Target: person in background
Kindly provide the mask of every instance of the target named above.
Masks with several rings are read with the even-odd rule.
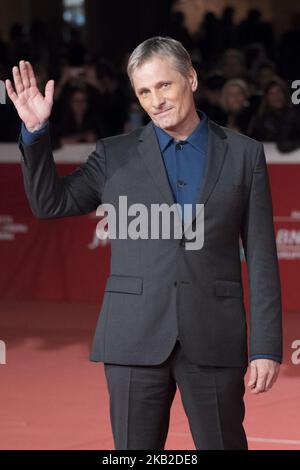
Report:
[[[299,106],[292,108],[290,108],[286,111],[284,119],[281,126],[276,144],[279,151],[283,153],[287,153],[296,150],[300,148],[300,115]]]
[[[227,120],[227,116],[221,104],[222,90],[226,80],[224,76],[217,72],[213,72],[203,79],[202,85],[199,89],[199,98],[197,101],[197,93],[195,93],[195,96],[197,107],[205,112],[209,118],[216,122],[217,124],[221,125],[225,125]]]
[[[287,116],[290,112],[291,107],[288,87],[284,81],[278,77],[269,82],[265,90],[260,109],[257,115],[251,120],[248,131],[248,135],[257,140],[264,142],[277,142],[281,128]]]
[[[226,113],[226,127],[246,135],[252,115],[252,110],[249,103],[249,91],[247,83],[241,79],[233,79],[228,81],[227,81],[222,90],[222,95],[221,100],[223,108]]]
[[[129,116],[129,103],[130,103],[127,89],[128,85],[128,81],[124,82],[123,77],[111,62],[99,60],[96,65],[96,72],[98,80],[99,80],[101,89],[100,94],[100,105],[104,115],[105,115],[105,122],[108,134],[109,135],[115,135],[123,132],[125,124]]]
[[[97,138],[105,135],[104,128],[100,116],[96,115],[93,105],[89,97],[88,91],[83,87],[71,88],[64,98],[64,104],[61,108],[61,111],[57,127],[59,132],[60,138],[62,145],[83,142],[87,143],[92,142],[96,142]]]
[[[128,133],[144,125],[148,122],[147,116],[136,99],[132,98],[130,102],[128,116],[128,118],[124,126],[124,133]]]
[[[265,61],[250,70],[248,82],[249,87],[250,91],[250,96],[249,101],[254,113],[257,114],[259,111],[264,93],[265,88],[267,87],[270,82],[276,79],[276,67],[274,63],[270,61]]]
[[[227,49],[223,54],[221,60],[221,68],[222,74],[226,79],[241,78],[246,79],[248,73],[245,59],[244,55],[240,50],[236,49]]]
[[[273,62],[268,61],[259,65],[256,72],[255,72],[254,76],[256,84],[257,90],[263,95],[264,91],[269,84],[269,83],[275,79],[276,79],[276,68]]]

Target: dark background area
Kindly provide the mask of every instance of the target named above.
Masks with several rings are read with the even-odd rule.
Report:
[[[146,123],[148,118],[140,107],[130,86],[126,73],[126,66],[129,55],[140,42],[154,35],[170,36],[181,41],[191,54],[199,79],[199,88],[195,96],[197,107],[218,123],[265,142],[275,142],[282,153],[300,148],[299,106],[292,105],[292,82],[300,78],[299,64],[300,50],[300,2],[292,0],[281,2],[274,0],[255,1],[195,0],[126,0],[121,2],[116,0],[54,0],[50,2],[39,2],[35,0],[13,0],[0,2],[0,80],[11,78],[11,69],[22,59],[31,61],[38,79],[38,88],[43,92],[48,79],[56,81],[54,109],[50,120],[53,147],[58,148],[68,143],[93,142],[102,137],[130,131]],[[0,106],[0,142],[16,142],[20,131],[20,121],[12,104],[8,102],[6,106]]]

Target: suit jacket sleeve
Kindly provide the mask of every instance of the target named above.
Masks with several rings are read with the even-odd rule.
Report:
[[[250,289],[250,356],[262,355],[273,355],[282,358],[282,313],[280,280],[273,220],[273,212],[270,188],[264,149],[262,144],[258,144],[258,150],[254,167],[248,201],[244,214],[241,233],[248,270]]]
[[[68,175],[63,177],[58,176],[51,148],[50,136],[48,131],[37,141],[30,145],[25,145],[20,136],[19,143],[19,148],[22,154],[21,165],[26,195],[33,213],[40,218],[54,218],[78,215],[82,215],[96,210],[101,203],[101,197],[103,188],[105,181],[105,155],[103,143],[99,140],[97,142],[95,151],[91,153],[87,160],[87,162]]]

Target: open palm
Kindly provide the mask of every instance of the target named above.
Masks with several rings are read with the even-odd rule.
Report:
[[[32,67],[30,63],[26,61],[20,61],[19,68],[16,66],[12,69],[14,81],[15,91],[10,80],[6,80],[6,89],[9,97],[12,101],[21,119],[25,124],[28,130],[32,131],[42,126],[48,119],[51,113],[53,104],[54,84],[53,80],[48,81],[45,88],[45,96],[42,95],[37,86],[36,78]]]

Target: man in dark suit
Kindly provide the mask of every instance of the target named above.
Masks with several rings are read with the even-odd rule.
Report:
[[[46,218],[80,215],[93,211],[102,203],[112,204],[120,214],[119,196],[126,196],[130,206],[137,203],[150,210],[154,204],[172,206],[175,202],[183,211],[183,234],[179,241],[176,237],[117,237],[111,239],[111,268],[92,348],[91,361],[103,361],[110,397],[110,414],[116,449],[163,449],[168,431],[171,405],[178,385],[196,449],[248,449],[243,425],[244,413],[244,377],[248,366],[247,330],[241,278],[240,238],[243,244],[249,272],[251,313],[250,349],[250,388],[253,393],[261,393],[270,389],[277,378],[282,357],[281,297],[269,184],[263,145],[253,140],[215,124],[195,108],[193,94],[197,87],[197,76],[187,52],[179,42],[169,38],[156,37],[143,42],[133,52],[128,63],[128,74],[139,102],[152,119],[149,124],[128,134],[98,140],[95,151],[90,155],[86,163],[69,175],[59,178],[56,172],[48,130],[48,123],[53,101],[54,81],[47,82],[45,97],[38,91],[32,66],[23,60],[13,71],[15,92],[10,81],[6,82],[7,91],[23,122],[19,146],[22,153],[21,162],[26,192],[32,211],[37,217]],[[204,246],[200,249],[190,249],[186,228],[196,223],[195,211],[185,224],[186,204],[196,208],[196,203],[204,205]]]

